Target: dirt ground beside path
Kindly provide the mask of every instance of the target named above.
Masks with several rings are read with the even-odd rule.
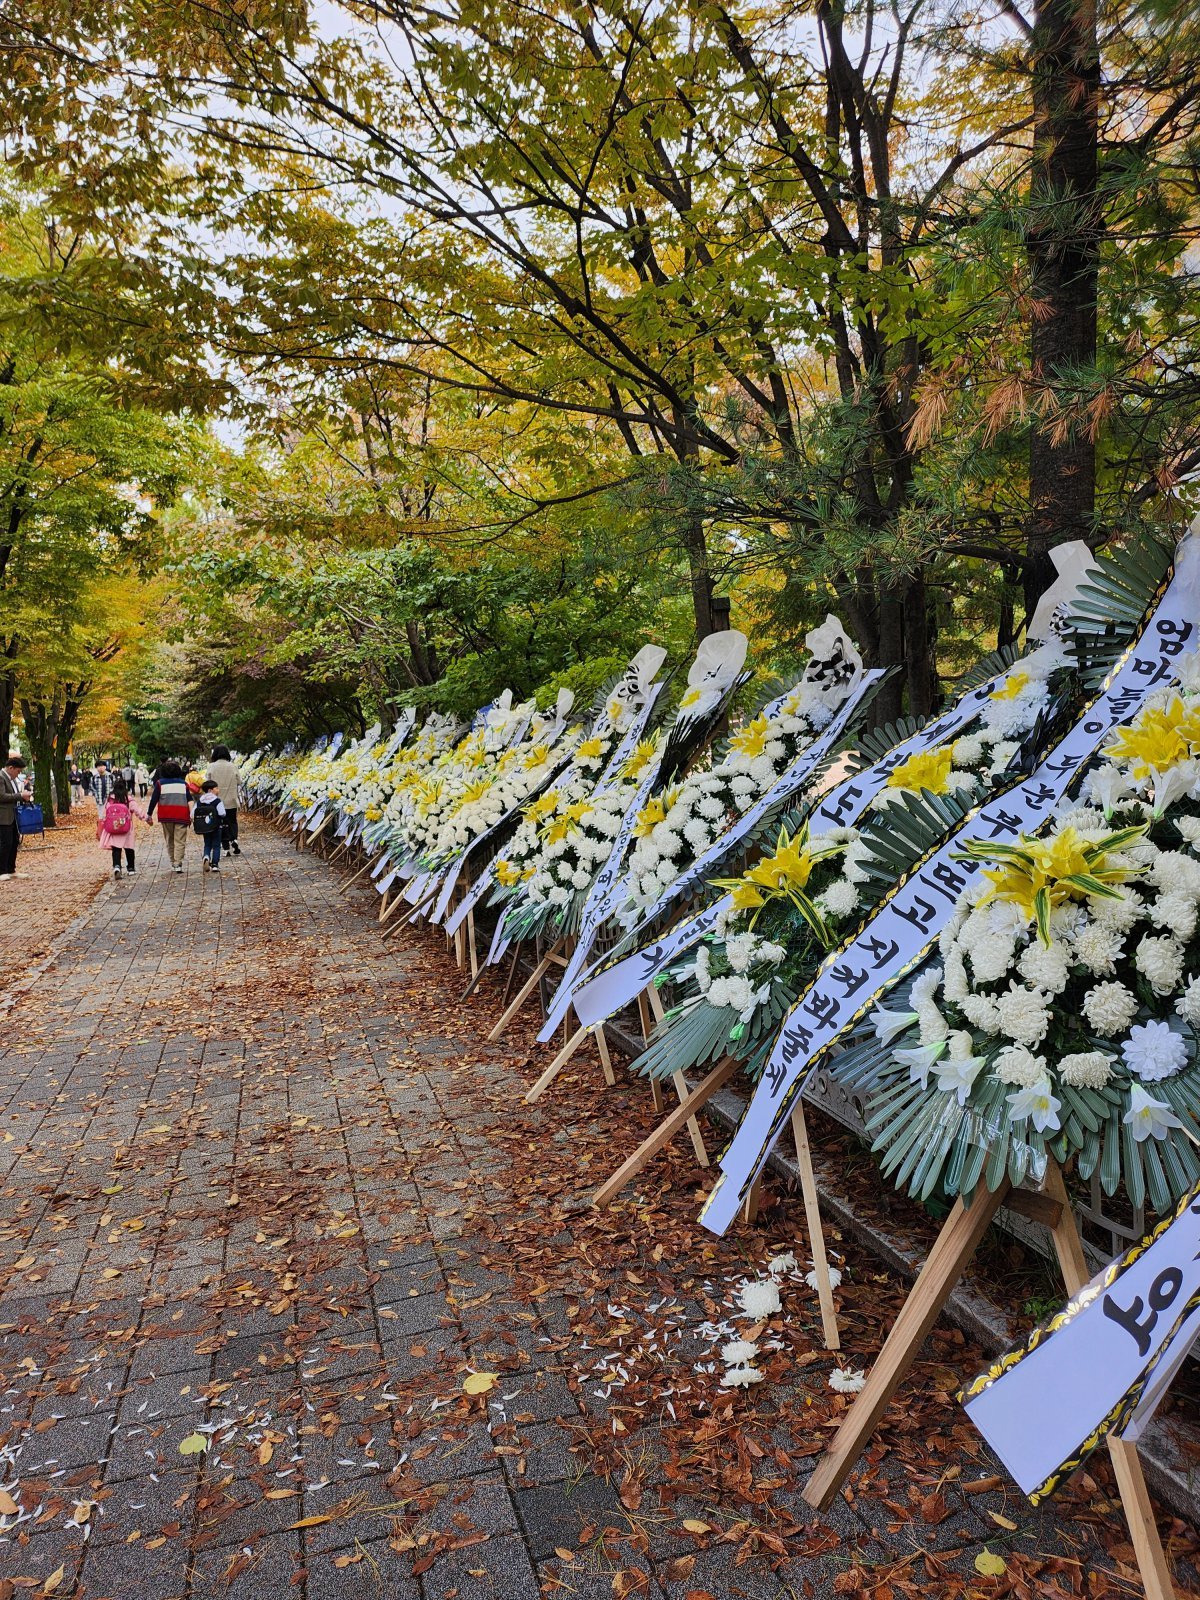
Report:
[[[6,932],[0,943],[0,1002],[12,984],[46,956],[58,936],[89,903],[110,878],[108,861],[95,845],[95,808],[86,800],[41,839],[23,840],[18,857],[18,877],[0,884],[0,921]]]
[[[490,977],[469,1005],[442,938],[417,928],[381,942],[373,893],[250,818],[241,857],[204,876],[192,840],[183,876],[167,872],[156,837],[134,879],[110,886],[65,935],[51,963],[13,1008],[0,1085],[0,1600],[954,1600],[1097,1600],[1139,1592],[1105,1463],[1077,1475],[1060,1499],[1034,1512],[987,1453],[953,1396],[984,1359],[954,1328],[938,1327],[849,1485],[825,1517],[810,1516],[798,1492],[848,1402],[830,1377],[871,1363],[905,1288],[830,1232],[843,1266],[841,1358],[823,1349],[798,1203],[773,1204],[762,1223],[713,1239],[695,1221],[706,1182],[683,1139],[608,1211],[591,1210],[586,1197],[655,1119],[645,1086],[623,1075],[607,1090],[594,1058],[582,1053],[535,1107],[522,1097],[543,1063],[532,1015],[495,1046],[485,1040],[501,991]],[[776,1267],[782,1309],[752,1328],[737,1294],[787,1250],[799,1259]],[[721,1387],[721,1345],[752,1336],[763,1381],[743,1391]],[[1164,1517],[1160,1523],[1184,1587],[1195,1584],[1196,1530]]]

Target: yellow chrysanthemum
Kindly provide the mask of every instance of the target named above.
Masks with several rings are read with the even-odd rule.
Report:
[[[947,793],[949,775],[952,763],[952,753],[949,747],[916,753],[894,770],[887,780],[887,786],[915,793],[927,790],[935,794]]]

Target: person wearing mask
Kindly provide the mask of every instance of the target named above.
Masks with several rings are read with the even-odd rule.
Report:
[[[213,747],[206,775],[218,785],[225,810],[225,817],[222,825],[221,840],[223,849],[235,856],[240,856],[238,817],[239,796],[237,770],[232,761],[230,751],[226,746],[218,744]]]
[[[219,871],[222,831],[226,810],[220,796],[218,784],[209,776],[202,781],[200,795],[196,802],[193,820],[194,831],[203,838],[203,872]]]
[[[151,820],[157,810],[167,850],[168,858],[175,873],[182,873],[187,836],[191,817],[191,802],[183,768],[175,761],[164,761],[159,768],[152,789],[147,811],[147,821]]]
[[[0,771],[0,880],[17,877],[16,862],[20,841],[17,813],[17,806],[32,800],[32,793],[24,777],[25,760],[17,753],[9,753],[5,766]]]
[[[134,824],[135,815],[144,822],[148,820],[146,812],[135,804],[122,776],[114,780],[112,792],[97,820],[97,840],[100,847],[111,850],[112,871],[114,879],[122,877],[121,856],[124,849],[126,876],[136,875]]]

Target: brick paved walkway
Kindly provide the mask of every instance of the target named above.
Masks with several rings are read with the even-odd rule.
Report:
[[[0,1593],[133,1600],[386,1596],[401,1600],[647,1595],[679,1600],[869,1593],[888,1570],[939,1594],[982,1593],[972,1564],[984,1541],[1059,1574],[1065,1595],[1088,1564],[1111,1572],[1085,1485],[1065,1526],[1034,1516],[1011,1488],[964,1495],[961,1484],[992,1471],[946,1392],[973,1361],[952,1332],[930,1347],[923,1405],[904,1408],[852,1502],[807,1527],[794,1489],[842,1401],[830,1396],[814,1300],[797,1278],[784,1344],[758,1393],[730,1396],[702,1373],[739,1272],[759,1266],[773,1247],[761,1233],[718,1244],[693,1230],[695,1176],[684,1152],[659,1175],[667,1212],[646,1196],[612,1223],[574,1203],[613,1163],[613,1129],[649,1125],[641,1087],[604,1092],[583,1074],[543,1109],[520,1105],[530,1033],[490,1048],[479,1037],[498,997],[459,1007],[461,976],[426,932],[380,944],[371,897],[263,826],[250,826],[245,856],[205,879],[193,850],[184,880],[165,872],[158,843],[143,851],[139,877],[107,888],[9,1019],[0,1127],[0,1478]],[[848,1344],[870,1353],[874,1315],[899,1292],[865,1267],[863,1307],[844,1299]],[[463,1394],[472,1369],[499,1374],[491,1394]]]

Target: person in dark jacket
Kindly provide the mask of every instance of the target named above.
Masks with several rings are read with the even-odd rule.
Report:
[[[228,746],[218,744],[213,747],[206,775],[218,784],[225,811],[221,834],[221,842],[223,850],[236,856],[241,854],[238,825],[238,808],[239,796],[237,770],[232,761]]]
[[[147,810],[147,821],[152,820],[157,809],[170,862],[175,873],[182,873],[185,849],[191,816],[191,801],[183,769],[176,761],[164,761],[156,773]]]

